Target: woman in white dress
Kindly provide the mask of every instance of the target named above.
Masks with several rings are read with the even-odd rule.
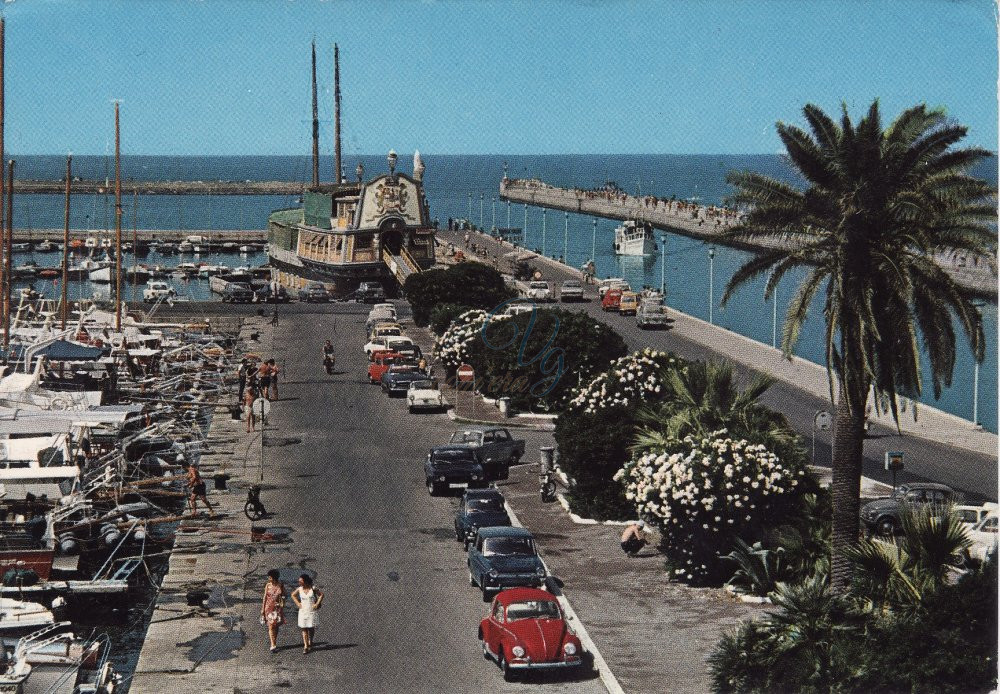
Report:
[[[322,592],[314,588],[312,578],[307,574],[302,574],[298,581],[298,587],[291,593],[291,597],[298,609],[298,626],[302,630],[303,646],[303,653],[311,652],[315,628],[318,622],[316,612],[320,609],[323,598]]]

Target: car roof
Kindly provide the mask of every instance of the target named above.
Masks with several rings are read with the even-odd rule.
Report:
[[[517,587],[500,591],[496,596],[495,600],[505,606],[518,602],[535,601],[558,601],[555,595],[547,591],[537,588]]]
[[[531,532],[526,529],[521,527],[505,526],[490,527],[480,528],[478,532],[480,536],[485,538],[500,537],[512,537],[533,539]]]
[[[928,482],[911,482],[898,485],[897,490],[906,491],[921,489],[927,489],[944,491],[949,492],[953,492],[954,490],[946,485],[938,483]]]
[[[460,452],[475,457],[474,449],[460,445],[443,445],[441,446],[436,446],[431,449],[431,454],[434,455],[441,453],[455,453]]]

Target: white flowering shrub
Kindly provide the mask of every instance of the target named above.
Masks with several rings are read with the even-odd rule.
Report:
[[[727,438],[725,430],[699,440],[690,436],[672,441],[667,450],[649,453],[627,463],[614,477],[625,486],[625,496],[641,516],[659,525],[674,579],[700,585],[723,582],[733,571],[720,561],[720,555],[728,553],[736,536],[750,543],[763,537],[765,529],[781,522],[798,498],[805,471],[800,463],[785,463],[762,445]]]
[[[671,353],[645,348],[614,361],[608,369],[582,387],[575,389],[568,408],[581,410],[587,414],[594,414],[610,408],[637,406],[646,401],[657,400],[664,394],[665,386],[662,377],[666,369],[683,367],[682,360]]]
[[[471,355],[473,341],[480,337],[480,333],[488,318],[491,322],[507,320],[510,316],[500,315],[494,315],[490,317],[487,311],[476,309],[463,313],[454,319],[448,329],[440,337],[436,339],[433,348],[433,355],[441,360],[446,368],[453,369],[468,361]]]

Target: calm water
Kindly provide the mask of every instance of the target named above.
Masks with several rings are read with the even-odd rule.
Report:
[[[706,244],[680,236],[665,234],[666,264],[662,266],[662,254],[649,258],[619,258],[611,248],[615,222],[598,220],[595,236],[592,217],[549,211],[543,216],[541,209],[525,209],[523,205],[507,205],[496,198],[505,160],[511,177],[536,177],[555,185],[591,188],[612,180],[631,193],[697,198],[704,204],[720,204],[730,192],[724,175],[732,169],[751,169],[795,182],[795,177],[778,155],[704,155],[444,156],[424,155],[426,190],[432,213],[444,227],[449,217],[469,217],[475,224],[525,227],[525,245],[551,256],[565,255],[567,262],[577,267],[590,258],[595,245],[598,275],[624,276],[633,286],[660,285],[662,275],[670,306],[707,321],[711,303],[714,322],[766,344],[772,344],[773,306],[763,301],[763,281],[745,286],[723,310],[717,303],[732,272],[750,255],[719,246],[711,273]],[[273,196],[140,196],[135,211],[130,196],[125,199],[125,226],[131,229],[134,212],[142,229],[263,229],[271,209],[296,206],[293,198]],[[267,180],[306,181],[310,169],[309,157],[125,157],[122,165],[123,177],[141,180]],[[991,303],[984,308],[987,353],[979,379],[979,418],[990,431],[997,432],[997,306]],[[954,414],[971,420],[974,364],[968,345],[960,339],[953,383],[936,402],[929,388],[922,400]],[[62,195],[15,197],[15,225],[20,228],[62,228],[63,220]],[[113,201],[104,195],[74,197],[71,214],[73,228],[107,229],[113,226]],[[816,300],[795,353],[823,364],[823,321],[820,300]],[[65,173],[63,157],[28,156],[18,158],[18,177],[57,180]],[[149,255],[146,263],[202,262],[231,265],[258,265],[263,256],[211,255],[199,258]],[[103,179],[111,163],[104,157],[74,157],[74,176]],[[352,175],[359,160],[364,164],[366,178],[388,169],[383,156],[344,157],[345,173]],[[783,312],[802,275],[786,277],[779,285],[777,334],[780,341]],[[197,299],[209,297],[207,280],[171,281],[182,294]],[[995,157],[974,173],[996,184],[998,176]],[[331,180],[332,157],[322,160],[321,177]],[[92,295],[93,286],[75,282],[74,295]],[[51,295],[53,282],[37,281],[35,287]],[[411,171],[409,158],[401,154],[399,170]]]

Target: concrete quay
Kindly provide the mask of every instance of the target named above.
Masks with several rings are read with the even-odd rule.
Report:
[[[755,372],[768,373],[778,380],[762,401],[782,412],[808,445],[813,437],[813,418],[818,409],[833,411],[825,367],[797,357],[787,361],[779,351],[726,329],[687,315],[670,308],[670,316],[676,320],[669,331],[643,331],[638,329],[634,320],[601,311],[594,288],[588,286],[584,292],[589,301],[582,304],[561,304],[561,309],[585,311],[596,320],[608,323],[624,337],[630,349],[653,348],[673,351],[682,356],[695,359],[727,359],[734,363],[737,374],[745,379]],[[998,436],[974,427],[971,422],[918,402],[916,421],[911,407],[900,417],[899,432],[888,415],[876,416],[865,445],[864,475],[885,484],[891,477],[882,467],[885,450],[903,450],[906,456],[906,470],[899,474],[898,481],[923,480],[942,482],[963,492],[970,501],[993,501],[997,500]],[[513,247],[508,243],[500,244],[487,234],[473,233],[474,241],[502,271],[511,270],[506,260],[500,261]],[[544,278],[557,284],[568,278],[581,279],[581,272],[549,258],[539,256],[529,261],[547,268]],[[816,431],[816,465],[829,465],[832,432]],[[463,232],[442,232],[438,233],[442,241],[463,249]]]
[[[737,222],[735,217],[718,214],[711,208],[657,198],[655,205],[650,196],[640,197],[596,191],[572,190],[550,186],[539,181],[527,181],[503,179],[500,185],[500,199],[535,206],[618,220],[635,219],[645,220],[656,228],[712,243],[754,251],[780,248],[784,246],[779,240],[750,244],[730,239],[722,239],[721,235]],[[938,253],[934,258],[960,285],[985,298],[996,301],[998,281],[996,257],[972,258]]]

